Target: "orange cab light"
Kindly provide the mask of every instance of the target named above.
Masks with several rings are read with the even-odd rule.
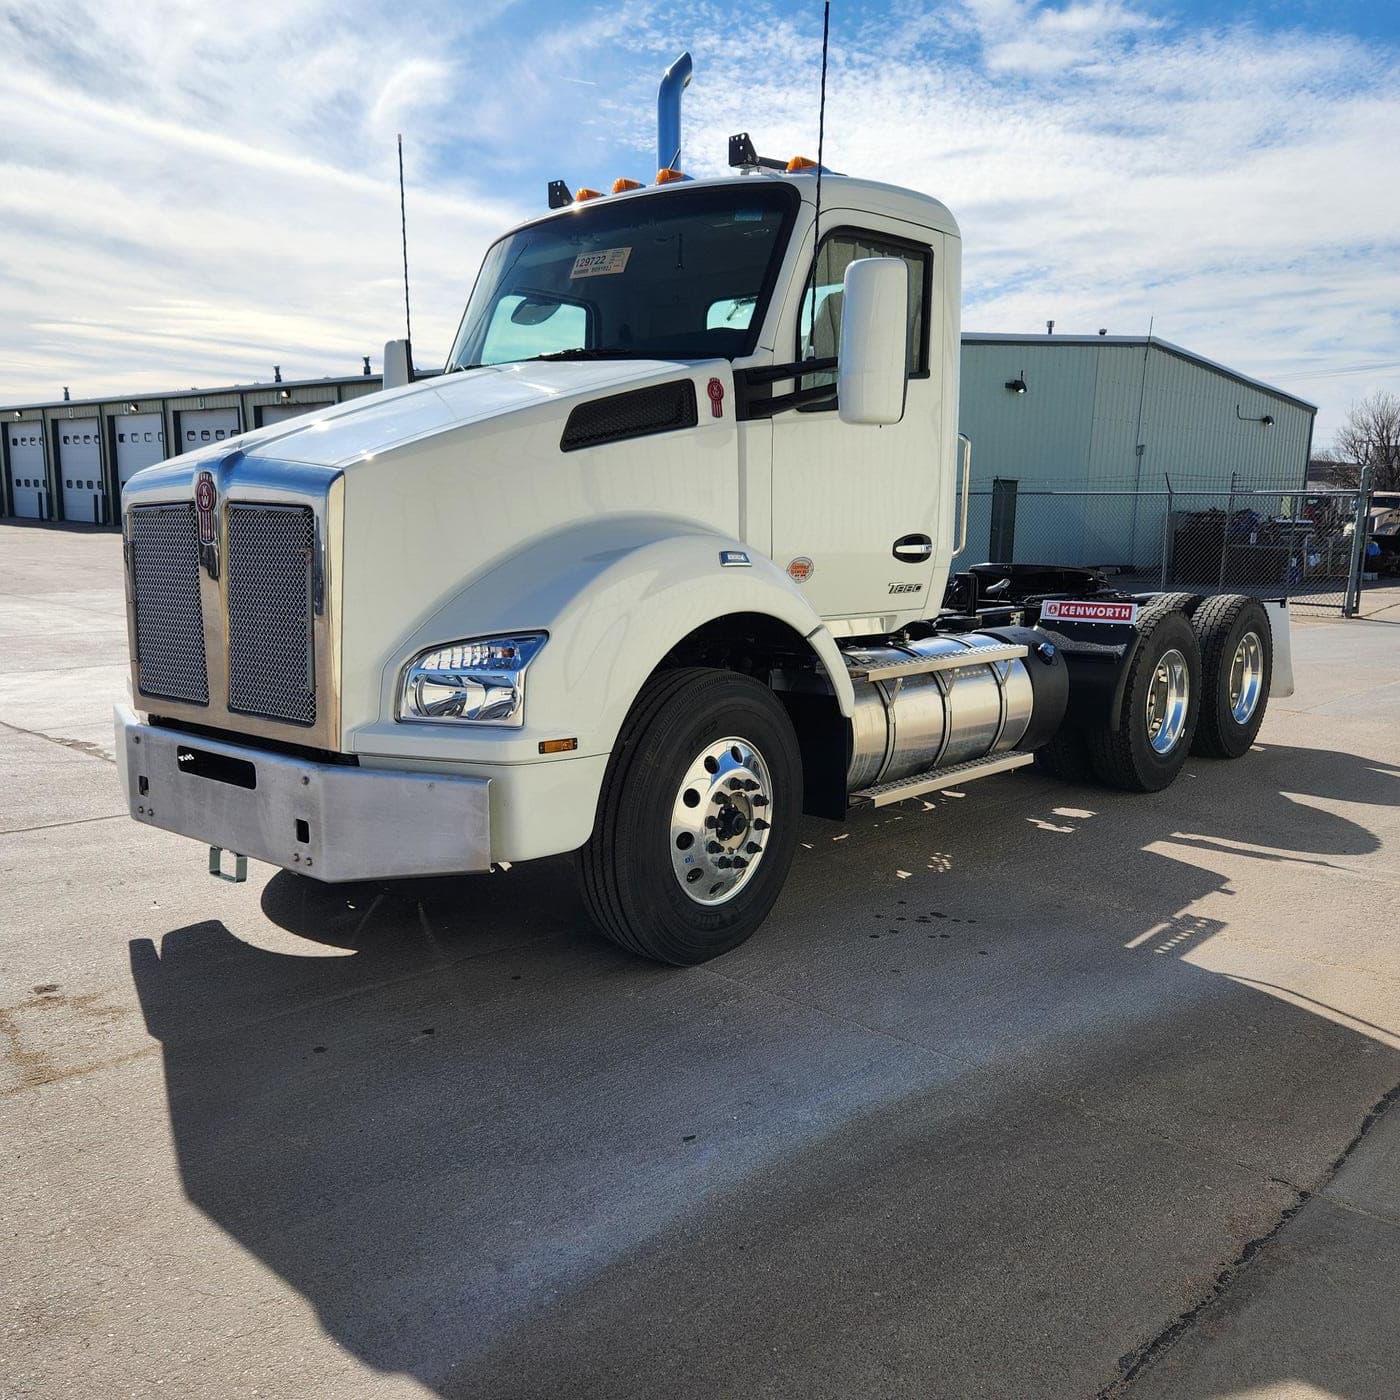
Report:
[[[600,197],[602,192],[588,187],[581,187],[575,193],[574,198],[575,202],[581,202]]]
[[[614,194],[625,192],[642,188],[641,182],[624,177],[619,177],[613,183],[611,191]]]
[[[566,738],[540,741],[538,747],[540,754],[546,754],[575,751],[579,745],[576,737]]]
[[[789,160],[786,169],[787,173],[792,173],[815,169],[818,162],[801,155],[796,155]]]
[[[685,179],[683,172],[677,169],[667,167],[658,170],[656,177],[656,184],[663,184],[677,181],[681,181]]]

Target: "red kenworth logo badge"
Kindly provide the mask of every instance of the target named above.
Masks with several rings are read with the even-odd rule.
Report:
[[[208,545],[213,543],[215,538],[214,512],[217,499],[217,490],[211,474],[206,471],[199,474],[195,490],[195,498],[199,527],[199,537],[202,544]]]
[[[723,416],[724,385],[718,377],[711,377],[708,384],[708,393],[712,407],[712,415],[717,418]]]

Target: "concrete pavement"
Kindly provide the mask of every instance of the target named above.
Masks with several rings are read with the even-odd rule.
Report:
[[[0,525],[0,1001],[0,1239],[0,1394],[592,1396],[1392,1396],[1399,1392],[1400,1110],[1389,1109],[1400,1081],[1400,626],[1302,621],[1294,638],[1300,693],[1272,707],[1257,750],[1235,765],[1194,760],[1172,790],[1144,799],[1014,775],[836,825],[809,823],[790,887],[759,937],[710,967],[675,973],[632,961],[589,932],[566,860],[479,878],[327,888],[259,867],[243,887],[205,877],[201,849],[120,816],[107,713],[126,688],[118,540],[112,534]]]

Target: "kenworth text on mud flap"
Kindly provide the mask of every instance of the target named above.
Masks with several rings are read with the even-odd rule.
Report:
[[[116,713],[120,774],[134,819],[204,842],[216,874],[253,858],[329,882],[467,872],[576,851],[587,905],[602,932],[637,953],[675,964],[697,963],[737,946],[764,921],[789,871],[802,813],[829,819],[1036,763],[1055,774],[1148,793],[1172,783],[1190,752],[1237,759],[1250,748],[1271,694],[1292,693],[1287,604],[1238,596],[1122,595],[1091,570],[985,564],[951,572],[965,545],[971,444],[957,434],[961,241],[952,213],[925,194],[760,156],[746,134],[730,141],[730,177],[690,180],[678,172],[679,97],[690,67],[684,56],[662,84],[661,174],[650,187],[620,179],[608,196],[551,185],[549,212],[507,233],[487,251],[444,374],[410,382],[148,468],[127,485],[122,512],[134,703]]]

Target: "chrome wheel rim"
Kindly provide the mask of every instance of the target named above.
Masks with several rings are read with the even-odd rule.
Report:
[[[1147,735],[1152,749],[1160,755],[1166,755],[1176,747],[1184,731],[1189,704],[1189,670],[1185,657],[1179,650],[1171,649],[1163,654],[1156,666],[1148,692],[1146,710]]]
[[[1236,649],[1229,672],[1229,703],[1232,717],[1237,724],[1244,725],[1249,721],[1257,707],[1262,688],[1263,670],[1263,649],[1259,636],[1251,630],[1242,637]]]
[[[670,847],[674,875],[688,898],[701,905],[716,906],[733,898],[752,879],[763,858],[771,835],[773,789],[768,767],[760,751],[745,738],[727,737],[709,744],[688,766],[674,798],[670,826]]]

